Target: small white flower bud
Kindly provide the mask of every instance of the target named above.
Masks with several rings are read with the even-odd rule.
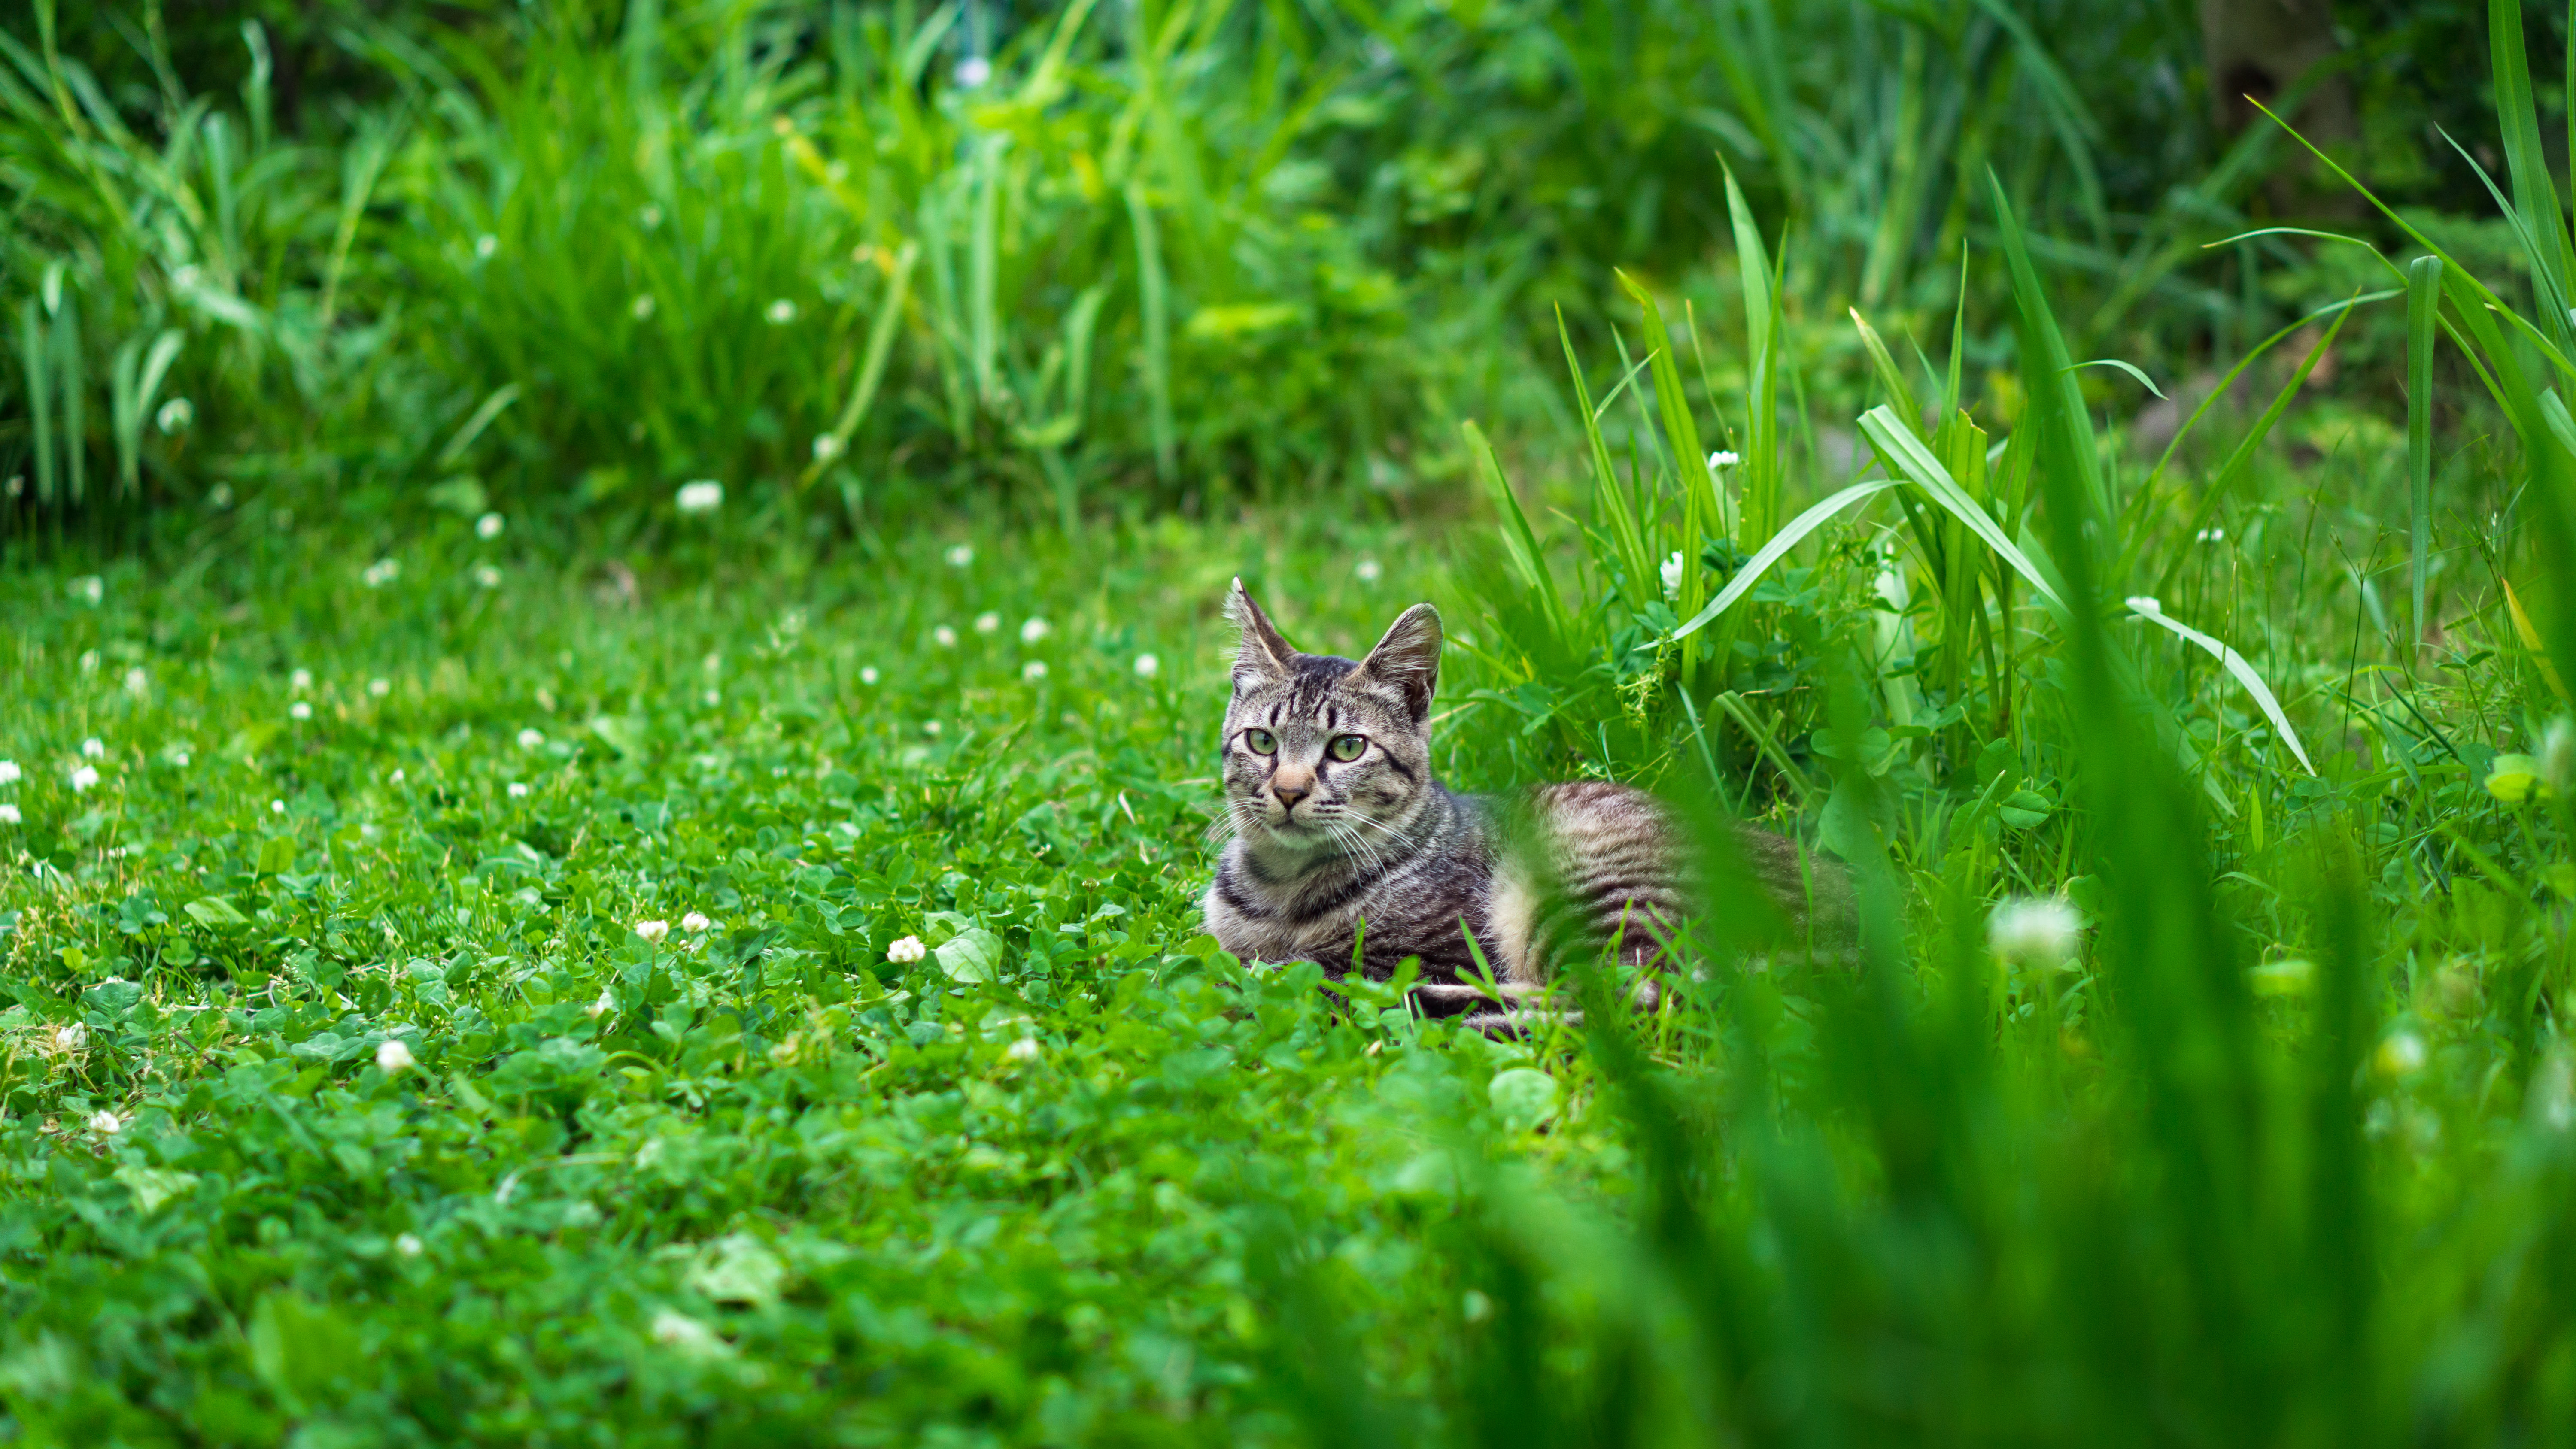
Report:
[[[927,955],[927,949],[917,936],[907,935],[892,942],[887,949],[887,961],[897,964],[911,964],[921,962]]]
[[[389,1076],[414,1068],[417,1064],[413,1054],[407,1045],[398,1038],[389,1038],[377,1048],[375,1059],[379,1070]]]
[[[2000,959],[2013,966],[2051,968],[2065,964],[2074,956],[2082,924],[2072,905],[2061,898],[2012,898],[1998,904],[1989,917],[1989,946]]]

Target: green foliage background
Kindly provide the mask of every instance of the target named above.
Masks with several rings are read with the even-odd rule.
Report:
[[[2566,19],[2495,7],[2350,5],[2359,135],[2310,158],[2287,131],[2214,132],[2190,6],[1264,5],[299,7],[58,12],[0,28],[0,473],[0,761],[0,1441],[1131,1443],[2560,1443],[2576,1395],[2576,1059],[2566,1041],[2576,735],[2561,675],[2576,657],[2576,312],[2562,145]],[[1659,788],[1722,861],[1725,817],[1750,816],[1846,860],[1862,901],[1857,961],[1808,961],[1718,882],[1648,1013],[1604,969],[1570,971],[1527,1039],[1489,1040],[1409,1010],[1404,986],[1247,967],[1200,934],[1225,581],[1243,576],[1302,645],[1354,655],[1421,596],[1449,621],[1436,762],[1462,788],[1591,775]],[[2071,934],[2010,929],[2042,897]]]

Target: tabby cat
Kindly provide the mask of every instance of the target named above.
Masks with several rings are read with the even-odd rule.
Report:
[[[1363,661],[1297,652],[1287,643],[1236,579],[1227,609],[1242,632],[1222,738],[1229,841],[1204,902],[1206,927],[1228,951],[1251,963],[1317,962],[1336,978],[1356,964],[1366,977],[1385,979],[1408,957],[1422,962],[1417,999],[1434,1012],[1478,1011],[1472,1023],[1492,1031],[1510,1020],[1470,979],[1477,973],[1470,935],[1507,998],[1533,993],[1571,953],[1599,953],[1615,940],[1622,960],[1651,967],[1692,896],[1678,827],[1655,797],[1631,787],[1592,781],[1543,786],[1516,798],[1467,796],[1447,789],[1430,772],[1430,720],[1443,640],[1438,612],[1426,603],[1405,610]],[[1738,842],[1746,864],[1793,919],[1804,919],[1819,888],[1840,895],[1839,881],[1780,836],[1744,827]]]

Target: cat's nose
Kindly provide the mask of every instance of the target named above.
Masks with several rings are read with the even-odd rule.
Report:
[[[1311,787],[1302,787],[1279,783],[1273,783],[1272,792],[1282,805],[1284,811],[1293,810],[1294,805],[1312,793]]]

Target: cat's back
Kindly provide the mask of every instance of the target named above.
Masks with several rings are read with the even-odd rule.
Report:
[[[1503,829],[1510,841],[1491,887],[1490,925],[1515,980],[1542,982],[1569,950],[1591,951],[1615,937],[1623,958],[1642,963],[1656,958],[1671,932],[1707,892],[1696,876],[1696,856],[1670,806],[1644,789],[1603,781],[1572,781],[1535,787],[1505,807]],[[1740,823],[1733,829],[1737,869],[1796,927],[1835,922],[1849,912],[1840,867],[1808,855],[1794,840]]]

